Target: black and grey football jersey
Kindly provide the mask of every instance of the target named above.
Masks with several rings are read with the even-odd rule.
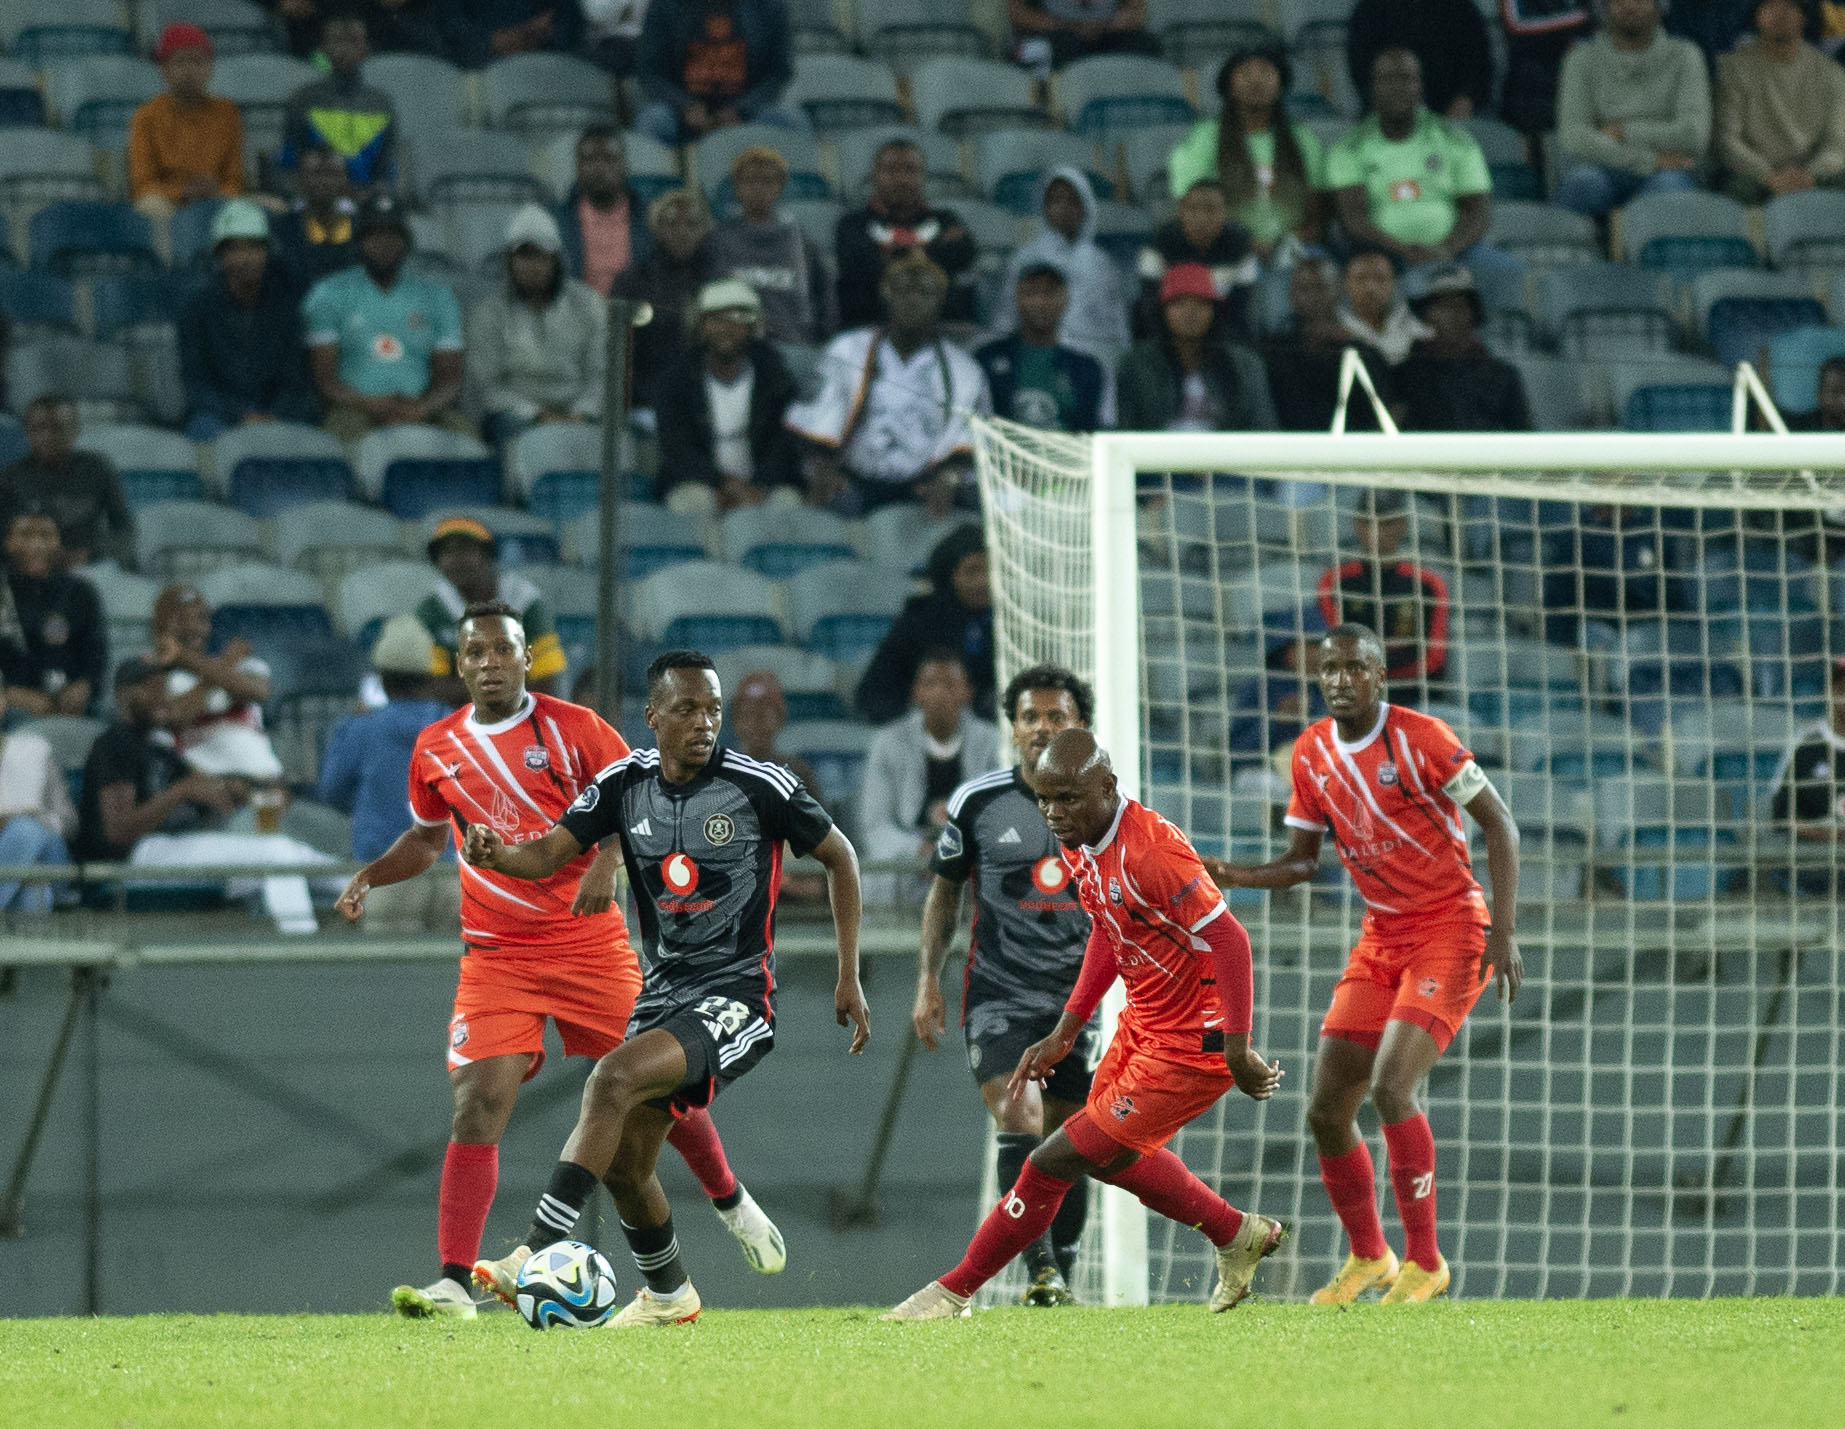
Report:
[[[800,857],[817,848],[832,828],[831,819],[796,777],[785,768],[721,748],[691,782],[676,786],[663,780],[657,749],[640,749],[604,769],[559,821],[587,848],[613,833],[619,835],[635,900],[642,943],[643,987],[635,1015],[638,1023],[648,1011],[685,1004],[714,991],[760,990],[765,1001],[774,989],[773,924],[784,842]]]
[[[948,801],[948,819],[930,862],[933,873],[957,883],[973,880],[975,906],[964,1009],[999,1000],[1026,1012],[1060,1013],[1077,979],[1091,925],[1077,898],[1076,889],[1032,793],[1016,767],[987,774],[960,785]]]

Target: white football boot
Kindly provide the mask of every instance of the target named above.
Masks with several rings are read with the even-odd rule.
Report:
[[[609,1324],[617,1329],[659,1327],[693,1323],[702,1310],[702,1301],[689,1279],[675,1296],[663,1299],[645,1286],[638,1291],[633,1301],[615,1316]]]
[[[918,1321],[971,1316],[971,1298],[959,1296],[950,1291],[938,1281],[932,1281],[879,1318],[886,1321]]]
[[[727,1228],[739,1244],[750,1267],[759,1274],[774,1275],[783,1271],[787,1262],[785,1242],[779,1230],[753,1199],[747,1190],[740,1187],[741,1199],[737,1205],[727,1210],[714,1207]]]

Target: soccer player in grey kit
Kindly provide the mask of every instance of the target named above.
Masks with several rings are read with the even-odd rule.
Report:
[[[973,884],[974,919],[963,993],[962,1020],[970,1067],[997,1128],[999,1185],[1010,1187],[1037,1143],[1085,1104],[1090,1087],[1089,1059],[1095,1028],[1084,1027],[1073,1054],[1058,1062],[1042,1088],[1028,1083],[1022,1096],[1012,1096],[1007,1083],[1023,1052],[1055,1027],[1080,970],[1091,926],[1034,795],[1017,765],[973,778],[956,789],[948,801],[948,818],[930,865],[934,876],[924,905],[919,981],[913,1012],[915,1031],[925,1047],[934,1052],[946,1027],[941,975],[964,884]],[[1090,688],[1070,670],[1040,664],[1011,679],[1000,702],[1025,765],[1034,763],[1059,732],[1089,726],[1093,703]],[[1052,1306],[1074,1303],[1068,1288],[1087,1212],[1087,1182],[1077,1181],[1047,1233],[1027,1247],[1025,1305]]]

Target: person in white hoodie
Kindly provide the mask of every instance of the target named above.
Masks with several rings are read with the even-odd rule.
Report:
[[[1075,166],[1058,166],[1047,173],[1038,200],[1044,224],[1040,232],[1013,253],[998,304],[994,330],[1002,336],[1016,325],[1016,289],[1019,275],[1027,269],[1048,263],[1066,273],[1069,303],[1058,334],[1061,343],[1093,355],[1110,371],[1132,344],[1129,317],[1131,292],[1126,274],[1094,240],[1097,223],[1097,202],[1087,176]]]

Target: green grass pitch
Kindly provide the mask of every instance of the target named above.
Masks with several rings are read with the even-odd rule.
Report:
[[[369,1317],[177,1317],[0,1321],[0,1422],[21,1426],[469,1425],[851,1426],[1080,1425],[1418,1426],[1789,1425],[1833,1422],[1845,1366],[1845,1311],[1837,1301],[1467,1302],[1336,1311],[1254,1302],[1220,1317],[1193,1306],[1141,1310],[989,1311],[969,1321],[887,1326],[868,1310],[712,1312],[684,1331],[533,1333],[506,1312],[460,1326]]]

